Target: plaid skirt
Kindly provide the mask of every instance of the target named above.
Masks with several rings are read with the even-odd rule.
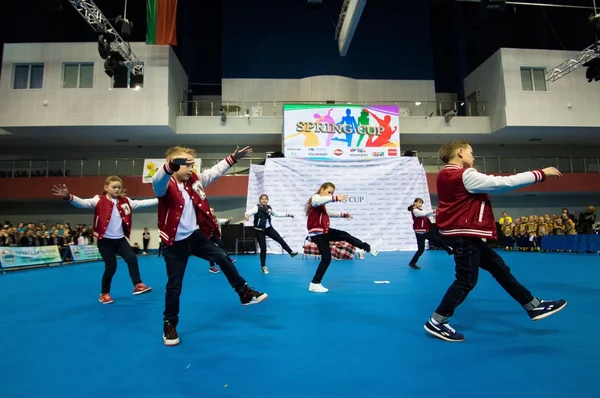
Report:
[[[356,251],[356,247],[347,242],[343,241],[333,241],[328,243],[330,244],[332,258],[339,260],[348,260],[353,259]],[[307,237],[303,245],[304,255],[309,256],[320,256],[320,253],[316,244],[312,242]]]

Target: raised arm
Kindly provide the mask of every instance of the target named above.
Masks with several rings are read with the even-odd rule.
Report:
[[[332,218],[352,218],[352,216],[350,213],[346,212],[338,212],[327,210],[327,214]]]
[[[414,208],[412,212],[413,212],[414,216],[419,218],[431,216],[435,214],[435,211],[431,210],[432,211],[425,211],[415,208]]]
[[[67,200],[74,206],[78,208],[90,209],[94,209],[97,204],[99,201],[99,196],[97,195],[92,198],[84,199],[78,197],[74,195],[70,194],[68,198],[62,198],[66,200]]]
[[[555,168],[549,168],[542,170],[537,170],[519,173],[511,176],[492,176],[481,173],[472,168],[467,170],[463,174],[463,182],[468,192],[473,193],[501,193],[519,189],[526,186],[531,185],[535,183],[545,181],[547,174],[547,169],[553,175],[560,176],[560,173]],[[555,174],[552,170],[556,170]]]
[[[155,206],[158,204],[158,198],[151,199],[137,200],[130,199],[128,198],[130,205],[133,211],[134,210],[140,208],[145,208]]]
[[[283,213],[277,212],[273,209],[271,209],[271,215],[275,217],[289,217],[293,218],[294,216],[290,214],[286,213]]]
[[[328,203],[341,201],[346,200],[346,196],[344,195],[336,195],[322,196],[318,194],[314,194],[311,201],[312,207],[318,207],[320,206]]]
[[[173,173],[179,170],[180,166],[172,162],[168,162],[163,164],[163,166],[159,168],[152,178],[152,186],[157,198],[163,197],[167,193],[169,183]]]
[[[225,174],[237,161],[233,155],[230,155],[218,163],[214,166],[198,174],[198,178],[203,187],[205,187],[213,182],[217,179]]]
[[[62,197],[63,199],[68,201],[74,206],[78,208],[93,209],[97,204],[99,200],[99,196],[97,195],[92,198],[84,199],[78,197],[69,193],[68,187],[64,184],[60,184],[53,187],[53,195]]]
[[[218,163],[218,164],[203,172],[198,176],[201,183],[203,187],[205,187],[223,175],[240,159],[250,156],[252,153],[252,149],[247,146],[242,149],[238,146],[232,155],[227,157]]]

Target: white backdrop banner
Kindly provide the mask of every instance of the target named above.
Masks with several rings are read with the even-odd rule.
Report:
[[[417,249],[415,236],[412,227],[412,218],[407,208],[418,196],[425,201],[424,209],[431,209],[430,199],[425,172],[417,157],[399,157],[399,158],[365,161],[343,161],[333,162],[283,158],[268,158],[263,170],[256,169],[250,173],[247,204],[249,208],[257,204],[259,195],[266,192],[270,199],[269,203],[275,211],[294,214],[295,218],[272,218],[273,226],[293,249],[300,250],[307,234],[305,204],[324,182],[333,182],[336,186],[336,194],[344,194],[350,196],[347,203],[331,203],[327,205],[329,210],[350,212],[354,218],[350,220],[332,218],[331,223],[332,228],[341,229],[368,243],[381,237],[383,241],[382,251],[408,250],[412,251]],[[280,246],[268,239],[268,253],[282,253]]]
[[[264,193],[263,189],[264,183],[264,165],[259,165],[251,164],[249,174],[249,179],[247,201],[247,209],[248,209],[259,202],[259,197]],[[252,222],[247,222],[246,225],[253,225]]]

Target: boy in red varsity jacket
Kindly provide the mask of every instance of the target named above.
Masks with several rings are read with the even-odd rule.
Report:
[[[67,200],[74,206],[79,208],[94,209],[94,215],[93,234],[98,240],[97,244],[98,250],[105,264],[105,270],[102,278],[101,293],[99,300],[102,304],[110,304],[114,302],[110,295],[111,283],[117,267],[117,253],[121,256],[128,265],[129,273],[134,286],[133,294],[137,295],[151,291],[153,289],[142,283],[136,254],[127,240],[130,236],[132,225],[132,211],[139,208],[154,206],[158,203],[158,199],[133,200],[126,197],[122,188],[123,182],[118,176],[109,176],[105,181],[104,190],[102,194],[89,199],[82,199],[69,193],[67,186],[63,184],[53,187],[53,194]]]
[[[218,264],[232,287],[236,290],[243,305],[256,304],[267,298],[267,294],[259,292],[249,287],[244,279],[240,276],[233,263],[225,251],[209,239],[218,231],[219,227],[211,211],[205,192],[205,187],[220,177],[240,159],[249,155],[253,151],[248,147],[236,151],[213,167],[197,175],[193,170],[195,150],[187,147],[176,146],[167,150],[166,157],[167,162],[153,176],[153,188],[159,200],[158,207],[158,222],[160,237],[164,244],[163,253],[166,264],[168,280],[166,288],[163,335],[164,344],[170,346],[180,344],[176,328],[179,320],[180,298],[183,279],[189,256],[194,255],[208,261]]]
[[[496,225],[491,205],[489,194],[514,190],[543,181],[550,176],[562,176],[556,168],[551,167],[504,177],[482,174],[473,168],[474,160],[471,146],[465,141],[453,141],[442,146],[439,151],[440,159],[447,165],[440,171],[437,179],[438,205],[436,220],[440,233],[454,249],[456,279],[447,291],[441,303],[424,327],[427,332],[443,340],[454,342],[463,341],[465,337],[449,325],[448,319],[476,285],[480,268],[489,272],[512,298],[526,310],[531,320],[536,321],[549,316],[563,309],[567,304],[566,300],[545,301],[533,296],[529,291],[517,281],[503,260],[483,239],[496,239]]]
[[[329,242],[336,241],[345,241],[375,256],[377,255],[382,244],[382,239],[378,239],[372,246],[358,239],[344,231],[330,228],[330,217],[346,218],[351,219],[352,217],[351,213],[329,211],[326,207],[327,203],[342,201],[346,201],[348,197],[345,195],[334,195],[335,189],[335,185],[330,182],[325,182],[306,204],[307,227],[310,238],[317,246],[321,255],[321,259],[315,274],[309,286],[309,291],[319,293],[325,293],[329,290],[322,285],[321,282],[331,262],[331,251]]]
[[[448,246],[444,240],[440,237],[438,233],[431,231],[432,222],[428,218],[436,213],[433,211],[426,211],[422,210],[423,203],[423,199],[419,198],[416,198],[411,206],[408,207],[408,210],[411,214],[413,221],[413,229],[415,233],[418,247],[417,251],[409,263],[409,266],[414,269],[420,269],[417,263],[425,248],[425,242],[427,239],[447,251],[448,254],[453,254],[452,248]]]

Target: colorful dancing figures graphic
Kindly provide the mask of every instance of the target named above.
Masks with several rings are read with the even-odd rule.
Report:
[[[304,134],[305,138],[303,144],[304,147],[309,147],[313,148],[315,147],[319,147],[320,143],[319,137],[317,135],[312,129],[308,129],[306,123],[303,130],[295,134],[290,135],[285,139],[291,139]]]
[[[382,119],[367,109],[363,109],[367,112],[376,120],[383,129],[379,136],[370,136],[366,144],[366,147],[382,147],[395,146],[390,140],[392,136],[397,130],[397,125],[392,129],[390,126],[391,120],[391,116],[387,115]]]
[[[358,124],[354,116],[351,115],[351,110],[349,107],[346,111],[346,116],[343,117],[340,122],[336,123],[339,125],[345,125],[350,126],[352,132],[348,133],[344,133],[346,138],[340,138],[336,137],[331,140],[346,142],[348,147],[350,147],[352,142],[352,138],[354,134],[358,129]]]
[[[331,117],[331,113],[334,109],[332,107],[325,116],[321,116],[320,114],[316,113],[312,116],[316,119],[314,123],[327,123],[332,125],[336,124],[334,119]],[[327,133],[326,147],[329,147],[332,139],[334,135],[334,132],[329,132],[331,133]]]
[[[358,117],[358,122],[359,126],[368,126],[369,124],[369,113],[365,110],[363,109],[359,118]],[[366,136],[366,134],[359,134],[359,138],[356,144],[356,148],[360,147],[363,140]]]

